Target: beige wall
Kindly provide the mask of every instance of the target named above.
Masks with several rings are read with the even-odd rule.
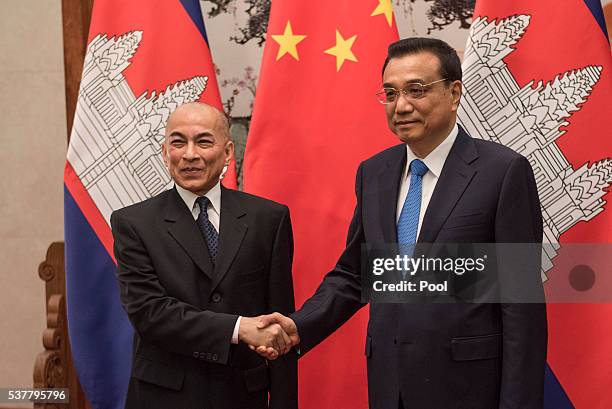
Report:
[[[44,258],[49,243],[63,239],[63,195],[62,180],[66,141],[61,12],[61,0],[0,0],[0,244],[0,352],[2,359],[0,366],[0,387],[28,387],[32,385],[33,358],[42,350],[41,333],[46,324],[44,316],[44,283],[38,278],[38,265]]]

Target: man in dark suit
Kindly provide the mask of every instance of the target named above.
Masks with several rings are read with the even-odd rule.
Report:
[[[293,250],[292,231],[287,207],[249,194],[226,189],[220,185],[221,174],[234,155],[227,118],[212,106],[191,102],[177,108],[168,119],[162,155],[176,187],[145,201],[114,212],[111,218],[118,278],[122,303],[135,330],[132,372],[126,404],[126,409],[230,409],[297,408],[297,365],[295,352],[286,355],[271,364],[248,348],[247,344],[267,345],[285,353],[290,340],[279,326],[259,330],[255,316],[277,310],[289,315],[294,309],[291,265]]]
[[[356,176],[356,208],[349,229],[346,247],[335,268],[328,273],[314,295],[290,318],[275,314],[265,317],[261,325],[278,321],[290,335],[299,336],[299,350],[304,354],[332,333],[364,305],[361,301],[361,252],[363,243],[542,243],[541,211],[532,169],[525,158],[502,145],[470,137],[456,122],[462,87],[460,62],[455,50],[440,40],[413,38],[398,41],[390,46],[383,70],[383,90],[377,95],[385,107],[389,126],[402,142],[361,163]],[[492,303],[416,303],[372,304],[365,345],[368,371],[369,402],[371,409],[542,409],[547,336],[545,304]],[[525,276],[541,290],[540,270],[519,272]],[[258,352],[265,354],[273,350],[259,347]]]

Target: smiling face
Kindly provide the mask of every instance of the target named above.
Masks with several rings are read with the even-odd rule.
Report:
[[[233,143],[229,138],[229,131],[227,122],[216,108],[202,103],[188,103],[177,108],[171,115],[167,123],[165,140],[162,146],[162,155],[171,177],[177,185],[198,195],[202,195],[209,191],[220,179],[224,166],[228,165],[233,157],[234,151]]]
[[[424,158],[448,136],[454,126],[461,93],[461,81],[442,81],[425,88],[425,95],[419,99],[411,99],[402,93],[394,103],[385,105],[388,125],[392,132],[396,134],[402,142],[406,143],[417,156]],[[383,73],[383,87],[402,89],[411,83],[428,84],[442,79],[440,72],[440,62],[437,56],[429,52],[420,52],[390,59]]]

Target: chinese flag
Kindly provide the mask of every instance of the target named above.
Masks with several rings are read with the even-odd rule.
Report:
[[[382,84],[381,72],[388,45],[398,38],[391,0],[333,1],[316,0],[307,2],[275,1],[272,5],[260,78],[245,156],[244,173],[244,190],[289,205],[295,237],[294,280],[297,306],[312,295],[325,274],[333,267],[343,249],[349,222],[355,205],[354,188],[355,173],[360,161],[398,142],[387,128],[383,105],[376,100],[375,94]],[[364,347],[367,311],[362,311],[319,346],[300,360],[300,404],[304,409],[336,408],[367,408],[367,394]]]
[[[530,161],[536,175],[545,224],[545,243],[612,243],[612,212],[609,207],[609,189],[612,182],[612,151],[610,103],[612,96],[612,59],[600,0],[477,0],[464,62],[464,94],[460,119],[467,128],[487,128],[490,132],[479,133],[481,137],[491,136],[524,154]],[[545,392],[545,407],[552,409],[603,409],[612,407],[612,357],[612,305],[594,303],[608,300],[594,297],[603,292],[609,295],[609,253],[605,264],[581,255],[570,262],[563,247],[551,261],[556,266],[545,272],[548,279],[544,287],[553,297],[548,307],[549,340]],[[592,289],[581,293],[568,283],[572,268],[579,264],[588,264],[595,274]],[[581,304],[563,304],[554,294],[562,289]],[[486,105],[483,100],[488,94],[497,96]]]

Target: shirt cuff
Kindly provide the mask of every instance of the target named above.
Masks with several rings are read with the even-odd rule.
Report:
[[[238,336],[241,319],[242,317],[240,316],[239,315],[235,325],[234,330],[232,335],[231,344],[238,344],[239,342]]]

